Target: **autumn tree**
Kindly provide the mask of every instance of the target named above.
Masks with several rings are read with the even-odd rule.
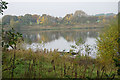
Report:
[[[33,23],[37,23],[37,19],[39,16],[35,14],[33,15],[32,16],[33,19],[32,20]]]
[[[63,19],[63,23],[66,24],[71,24],[71,19],[72,21],[73,14],[67,14]]]
[[[100,37],[97,42],[98,42],[98,46],[97,44],[98,48],[98,55],[100,58],[102,63],[107,64],[115,63],[114,62],[113,58],[114,59],[116,59],[118,55],[118,25],[117,20],[113,21],[115,20],[111,21],[114,22],[109,25],[110,26],[106,25],[109,26],[101,33],[99,37]]]

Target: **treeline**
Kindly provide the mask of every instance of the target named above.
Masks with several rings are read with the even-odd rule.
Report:
[[[64,26],[68,25],[72,26],[74,25],[87,24],[91,24],[104,23],[113,18],[114,17],[116,17],[112,15],[110,16],[104,16],[106,15],[98,16],[92,16],[88,15],[84,12],[80,10],[76,11],[73,15],[73,13],[69,14],[66,14],[66,16],[62,18],[63,17],[54,17],[46,14],[42,14],[42,16],[35,14],[36,15],[26,14],[23,16],[18,16],[6,15],[2,18],[2,22],[3,26],[19,27],[22,26],[39,25],[42,26],[57,26],[66,25]]]

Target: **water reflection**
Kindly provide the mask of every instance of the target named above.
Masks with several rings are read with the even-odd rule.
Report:
[[[22,32],[23,34],[23,38],[24,36],[25,43],[27,43],[26,47],[27,49],[30,48],[34,50],[40,49],[44,49],[45,48],[49,50],[52,49],[50,50],[58,49],[58,51],[61,51],[65,50],[67,52],[71,49],[71,45],[76,45],[75,43],[81,38],[85,43],[81,45],[75,47],[79,48],[75,50],[76,52],[79,51],[80,47],[81,47],[85,48],[84,47],[84,45],[88,45],[87,44],[91,46],[92,46],[93,50],[92,51],[92,57],[94,52],[95,54],[95,50],[96,51],[94,47],[96,46],[96,39],[98,36],[99,30],[69,30],[67,31],[27,31],[29,32],[24,31]],[[80,52],[85,53],[85,50],[83,49],[83,50]]]
[[[68,41],[68,42],[71,41],[75,41],[80,39],[80,36],[85,42],[87,37],[94,38],[96,38],[98,36],[98,32],[96,31],[86,31],[78,30],[76,31],[32,31],[22,32],[23,34],[23,36],[25,40],[28,44],[30,42],[34,43],[32,42],[37,42],[42,41],[46,43],[47,42],[49,42],[57,39],[61,37],[62,37]]]

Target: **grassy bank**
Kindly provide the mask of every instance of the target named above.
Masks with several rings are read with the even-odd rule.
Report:
[[[55,27],[50,27],[52,28],[47,27],[45,28],[38,28],[26,29],[20,29],[23,31],[41,31],[48,30],[46,31],[51,30],[71,30],[84,29],[100,29],[104,27],[78,27],[68,28],[70,27],[66,28],[60,27],[61,28]]]
[[[67,54],[63,52],[64,53],[60,53],[56,51],[50,52],[52,51],[48,52],[46,50],[42,51],[38,51],[34,52],[31,50],[10,50],[6,51],[3,51],[2,58],[3,62],[2,67],[2,74],[3,78],[89,78],[87,79],[91,78],[95,79],[96,78],[113,78],[113,77],[117,78],[116,72],[117,70],[117,68],[112,64],[107,65],[100,63],[99,59],[94,59],[86,55],[87,56],[83,56],[77,55],[78,56],[74,57],[75,58],[69,57],[73,55],[71,53]],[[113,75],[114,73],[114,76],[110,76]],[[15,56],[14,54],[15,52]]]
[[[48,30],[46,31],[53,30],[71,30],[84,29],[100,29],[104,27],[102,24],[87,24],[75,25],[71,26],[73,25],[66,25],[52,26],[45,26],[39,25],[35,24],[37,25],[32,25],[28,26],[26,25],[17,27],[13,27],[15,30],[20,31],[20,30],[23,31],[39,31]],[[11,29],[9,25],[5,25],[7,26],[4,26],[4,30],[8,30]]]
[[[65,30],[70,29],[68,30],[73,29],[91,29],[102,28],[104,27],[99,24],[100,25],[96,24],[87,25],[86,23],[86,25],[84,24],[82,25],[76,25],[72,26],[68,25],[64,26],[66,25],[54,26],[44,26],[38,25],[24,26],[20,27],[20,30]]]

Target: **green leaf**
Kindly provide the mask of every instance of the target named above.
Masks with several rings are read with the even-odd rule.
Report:
[[[2,42],[2,47],[4,47],[4,42]]]
[[[77,47],[75,45],[71,45],[71,47],[76,49]]]
[[[8,43],[7,45],[5,45],[6,48],[10,48],[9,47]]]

